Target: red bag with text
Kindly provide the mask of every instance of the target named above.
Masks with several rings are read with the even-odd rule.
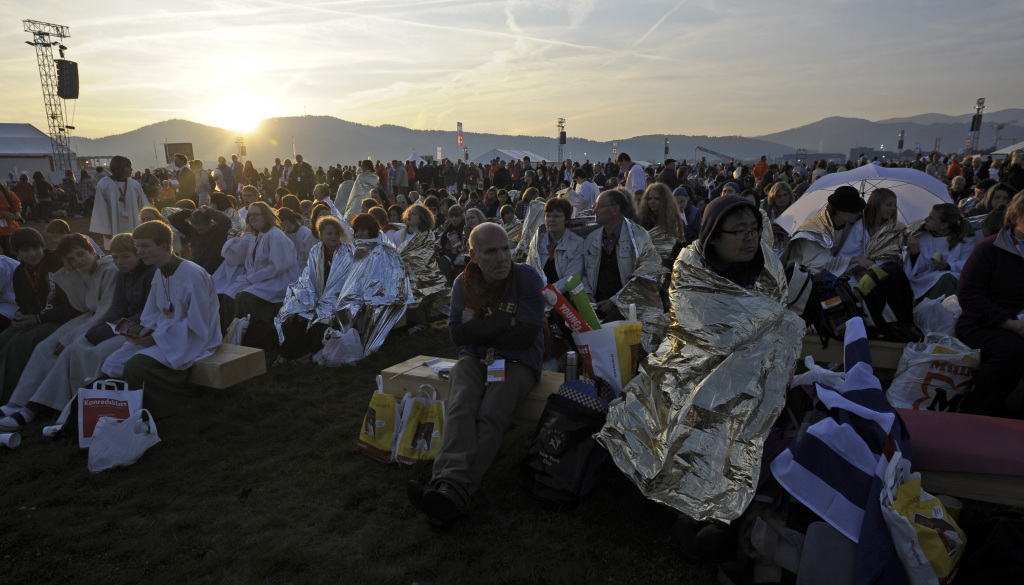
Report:
[[[78,424],[79,444],[82,449],[90,446],[94,429],[101,416],[123,421],[127,419],[142,409],[143,390],[129,390],[126,382],[119,380],[103,380],[94,382],[90,388],[80,388],[77,395],[78,407]]]

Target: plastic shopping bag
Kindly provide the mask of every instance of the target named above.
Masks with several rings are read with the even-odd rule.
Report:
[[[320,366],[331,367],[338,367],[342,365],[356,363],[364,357],[364,349],[358,331],[353,328],[343,332],[332,328],[326,331],[323,348],[313,356],[313,361]]]
[[[880,501],[883,517],[889,529],[898,555],[905,569],[911,585],[945,585],[953,581],[966,545],[965,535],[939,499],[922,490],[920,473],[910,473],[910,464],[897,452],[886,468],[883,488],[880,494]]]
[[[151,447],[160,441],[155,423],[147,409],[141,409],[130,417],[122,421],[107,417],[100,418],[94,429],[93,439],[89,450],[88,467],[91,472],[95,473],[116,467],[132,465]]]
[[[395,434],[396,414],[396,399],[394,395],[385,393],[383,389],[383,379],[378,374],[377,378],[378,390],[372,396],[367,412],[364,417],[357,445],[357,449],[376,459],[386,462],[394,460],[393,446]]]
[[[242,318],[235,318],[228,327],[223,339],[224,344],[241,345],[250,323],[250,314]]]
[[[892,383],[886,394],[893,407],[925,410],[956,411],[960,403],[972,388],[974,374],[980,364],[980,351],[970,348],[956,338],[935,334],[928,334],[923,342],[907,344]]]
[[[79,444],[82,449],[90,447],[95,428],[99,420],[104,417],[108,417],[120,422],[128,419],[142,410],[143,390],[129,390],[126,382],[119,380],[104,380],[94,382],[90,388],[80,388],[77,395],[78,407],[78,428]]]
[[[395,458],[399,463],[411,465],[419,461],[433,460],[438,452],[444,428],[445,401],[437,399],[437,391],[431,385],[422,385],[417,396],[407,395],[403,400],[400,421],[397,426],[401,429],[396,436]]]
[[[641,339],[641,322],[634,320],[623,320],[602,324],[600,329],[572,334],[589,377],[599,377],[607,381],[617,393],[634,377],[639,363],[639,351]]]
[[[925,333],[934,333],[951,336],[955,333],[956,320],[941,299],[923,299],[914,307],[913,312],[914,323]]]

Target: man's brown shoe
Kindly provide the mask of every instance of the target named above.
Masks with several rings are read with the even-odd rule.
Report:
[[[455,520],[466,512],[468,508],[467,503],[453,486],[447,483],[441,483],[437,489],[429,489],[424,492],[422,500],[423,510],[430,517],[443,523],[449,523]]]

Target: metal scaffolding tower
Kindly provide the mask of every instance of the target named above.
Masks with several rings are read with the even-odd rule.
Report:
[[[53,163],[56,171],[70,170],[75,171],[70,144],[69,127],[65,125],[65,102],[57,94],[58,81],[56,67],[52,53],[52,47],[60,46],[61,57],[65,49],[60,41],[70,36],[68,27],[61,25],[31,20],[23,20],[24,31],[33,34],[33,40],[25,42],[35,47],[48,125],[48,133],[52,141]]]

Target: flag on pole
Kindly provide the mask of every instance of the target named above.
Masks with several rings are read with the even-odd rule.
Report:
[[[296,143],[294,136],[292,136],[292,142],[293,158],[297,156]]]
[[[457,141],[458,146],[460,147],[464,146],[463,137],[463,127],[461,122],[457,122],[457,132],[458,136]]]
[[[436,147],[436,160],[438,161],[442,160],[442,149],[440,146]]]
[[[612,142],[612,155],[614,156],[618,154],[617,141]]]

